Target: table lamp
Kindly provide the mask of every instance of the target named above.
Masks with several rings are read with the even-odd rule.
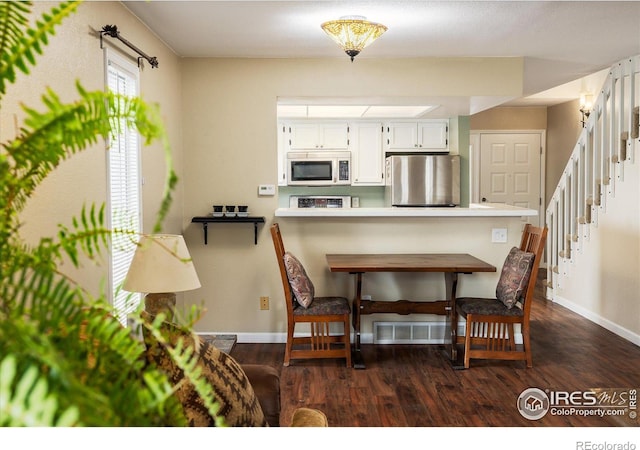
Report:
[[[162,311],[167,315],[167,320],[172,320],[176,301],[176,292],[192,290],[201,287],[200,283],[184,239],[182,235],[156,234],[143,236],[138,244],[125,280],[123,287],[125,291],[146,293],[145,300],[145,309],[149,314],[156,315]]]

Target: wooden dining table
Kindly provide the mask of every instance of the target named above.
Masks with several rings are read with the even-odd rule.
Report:
[[[456,312],[455,304],[458,275],[479,272],[496,272],[496,267],[469,254],[461,253],[428,253],[424,254],[327,254],[326,259],[331,272],[344,272],[355,275],[356,289],[352,309],[352,321],[355,333],[355,339],[352,358],[356,369],[365,367],[361,352],[361,316],[379,313],[395,313],[403,315],[415,313],[425,314],[448,315],[446,334],[450,335],[450,346],[448,355],[453,362],[457,361],[457,331],[455,325]],[[427,273],[444,273],[446,299],[430,301],[411,301],[407,300],[387,301],[376,301],[362,299],[362,289],[363,275],[370,272],[404,272]]]

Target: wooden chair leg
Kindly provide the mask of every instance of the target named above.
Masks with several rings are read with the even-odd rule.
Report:
[[[294,324],[288,324],[287,329],[287,338],[285,348],[284,362],[283,366],[288,367],[290,364],[291,355],[293,344],[293,338],[294,334],[295,326]]]
[[[351,359],[351,355],[350,332],[350,322],[348,314],[344,320],[344,341],[346,356],[346,364],[348,368],[352,367]]]
[[[532,358],[530,341],[530,337],[529,328],[523,324],[522,329],[523,343],[526,360],[527,368],[532,368]]]
[[[515,337],[514,330],[514,326],[512,323],[508,324],[509,342],[509,347],[510,351],[514,351],[516,350]]]
[[[465,332],[464,358],[464,366],[467,370],[470,366],[470,358],[471,342],[472,324],[471,317],[468,315],[466,319]]]

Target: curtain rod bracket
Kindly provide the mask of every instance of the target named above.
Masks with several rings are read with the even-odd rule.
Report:
[[[121,37],[116,25],[105,25],[100,33],[100,47],[103,48],[102,42],[102,38],[106,35],[117,39],[123,43],[141,56],[137,58],[138,62],[138,67],[140,67],[140,60],[143,59],[147,60],[150,64],[152,68],[157,68],[159,64],[157,57],[151,57],[146,54],[128,41],[122,37]]]

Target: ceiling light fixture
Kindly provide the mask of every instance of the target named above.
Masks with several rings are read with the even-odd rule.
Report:
[[[387,27],[381,24],[370,22],[363,16],[343,16],[338,20],[328,21],[321,24],[321,28],[351,57],[351,61],[367,46],[387,31]]]

